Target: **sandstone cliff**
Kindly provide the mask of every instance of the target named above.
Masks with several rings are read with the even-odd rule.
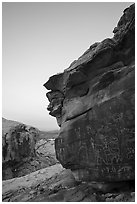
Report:
[[[50,103],[47,109],[50,111],[50,115],[56,117],[60,130],[59,136],[55,141],[55,145],[57,158],[64,167],[72,170],[76,179],[86,181],[113,181],[134,180],[134,149],[135,151],[134,142],[134,91],[135,87],[134,83],[135,48],[135,6],[133,3],[129,8],[125,9],[123,14],[113,32],[115,37],[106,39],[101,42],[94,43],[85,53],[71,64],[69,68],[65,69],[63,73],[52,76],[44,85],[46,89],[50,90],[47,94]]]

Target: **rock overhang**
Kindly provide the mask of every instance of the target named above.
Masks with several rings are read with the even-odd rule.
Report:
[[[134,179],[134,88],[135,90],[134,80],[135,26],[135,17],[134,4],[124,10],[124,13],[113,32],[115,36],[111,39],[106,39],[99,43],[99,42],[92,45],[79,59],[74,61],[64,72],[53,76],[44,84],[45,88],[51,91],[46,94],[50,102],[48,109],[51,115],[57,118],[58,125],[61,127],[59,136],[55,141],[55,145],[57,158],[65,168],[69,168],[76,172],[80,180],[96,180],[101,181],[103,179],[107,181],[117,181],[121,180]]]

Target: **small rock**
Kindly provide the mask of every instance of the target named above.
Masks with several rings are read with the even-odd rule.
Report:
[[[31,195],[36,193],[36,191],[34,190],[30,191],[29,194],[31,194]]]
[[[106,202],[113,202],[114,199],[112,198],[106,198]]]
[[[113,196],[112,195],[111,193],[106,193],[108,194],[104,194],[106,195],[104,196],[108,198]]]
[[[131,192],[131,196],[135,196],[135,192]]]
[[[122,201],[124,198],[124,194],[121,194],[115,197],[115,201],[118,202]]]

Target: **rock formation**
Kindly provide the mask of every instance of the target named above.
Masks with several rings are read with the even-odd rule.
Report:
[[[125,189],[125,182],[122,186],[123,191],[109,192],[111,188],[103,189],[100,188],[100,191],[96,191],[95,187],[92,185],[87,185],[86,183],[78,184],[76,183],[71,171],[63,168],[61,164],[58,164],[39,170],[28,175],[18,178],[11,179],[6,181],[3,181],[2,186],[2,201],[5,202],[122,202],[135,202],[135,193],[131,187],[126,185]],[[111,186],[112,188],[112,183]]]
[[[13,173],[12,169],[17,170],[16,168],[18,168],[16,166],[20,165],[24,160],[24,159],[32,157],[35,155],[35,146],[38,136],[38,130],[32,127],[27,126],[23,124],[19,124],[9,129],[9,131],[4,134],[2,138],[3,139],[2,143],[3,171],[3,179],[6,178],[12,178],[13,174]]]
[[[3,180],[12,179],[12,178],[24,176],[40,169],[45,168],[49,166],[55,165],[58,161],[55,156],[54,139],[52,138],[56,138],[57,132],[57,131],[47,132],[41,131],[36,128],[26,125],[16,121],[8,120],[4,118],[2,118],[2,133],[3,131],[2,140],[2,155],[3,159],[2,164],[2,174]]]
[[[69,68],[65,69],[63,73],[57,74],[49,78],[49,79],[44,85],[46,89],[51,90],[46,94],[50,103],[47,109],[50,111],[50,115],[56,117],[60,130],[58,138],[55,141],[56,154],[57,158],[63,166],[65,168],[71,169],[74,174],[76,179],[82,181],[101,181],[109,182],[129,180],[134,180],[134,154],[135,150],[134,143],[135,140],[134,135],[134,91],[135,87],[134,83],[135,46],[135,6],[133,3],[129,8],[125,9],[123,14],[113,31],[114,37],[110,39],[109,38],[91,45],[89,49],[84,54],[71,64]]]
[[[5,137],[3,137],[3,161],[7,162],[10,161],[20,161],[25,157],[31,156],[35,154],[35,146],[38,134],[36,131],[36,129],[31,127],[29,128],[23,124],[16,126],[9,131],[9,132],[5,134]]]

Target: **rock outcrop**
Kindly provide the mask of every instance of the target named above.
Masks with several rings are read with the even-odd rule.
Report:
[[[2,128],[3,132],[2,139],[3,139],[2,144],[2,156],[3,160],[2,163],[2,179],[4,180],[11,179],[17,177],[21,177],[43,168],[56,164],[58,162],[55,155],[54,140],[55,139],[40,139],[44,137],[44,131],[42,132],[35,128],[15,121],[7,120],[3,118],[2,119]],[[48,137],[48,132],[45,132],[45,138],[49,137],[54,137],[57,133],[52,133],[50,132]]]
[[[39,160],[43,160],[44,163],[46,163],[47,161],[48,165],[48,166],[55,165],[53,164],[59,163],[57,159],[56,160],[55,148],[54,143],[54,139],[50,139],[46,140],[42,139],[38,141],[37,142],[35,148],[36,154],[39,159]],[[45,168],[45,167],[46,166],[42,167]]]
[[[111,202],[126,201],[131,202],[135,202],[135,193],[133,188],[129,185],[124,188],[125,183],[121,185],[123,188],[122,192],[118,187],[115,191],[111,192],[109,186],[102,189],[100,185],[100,191],[96,191],[95,185],[87,185],[86,183],[78,184],[77,183],[74,178],[71,171],[67,169],[67,170],[63,168],[61,164],[57,164],[37,171],[22,177],[18,178],[11,179],[6,181],[3,181],[2,186],[2,201],[5,202]],[[113,183],[113,188],[116,188]],[[111,186],[112,189],[112,183]]]
[[[14,170],[16,175],[17,166],[19,165],[25,160],[34,156],[35,156],[35,146],[38,136],[38,130],[32,127],[24,125],[25,124],[18,124],[18,125],[11,127],[8,132],[4,133],[2,139],[3,139],[2,143],[2,147],[3,171],[3,179],[8,178],[8,177],[11,178],[13,177],[13,172]]]
[[[4,162],[13,161],[21,161],[24,157],[33,156],[35,153],[35,146],[38,135],[38,133],[35,128],[29,127],[28,129],[26,125],[22,124],[19,125],[14,127],[9,130],[9,132],[4,135],[6,137],[3,137],[3,160]]]
[[[46,89],[51,90],[46,94],[50,103],[47,109],[50,111],[50,115],[56,117],[59,126],[61,127],[59,135],[55,141],[55,145],[57,158],[63,166],[65,168],[71,169],[76,179],[82,181],[92,181],[109,182],[129,180],[134,180],[134,165],[135,145],[134,130],[135,126],[134,121],[134,104],[135,74],[134,70],[135,62],[135,6],[133,3],[129,8],[125,9],[123,14],[113,31],[114,37],[110,39],[109,38],[91,45],[89,49],[80,57],[71,64],[69,68],[65,69],[63,73],[52,76],[44,85]]]

